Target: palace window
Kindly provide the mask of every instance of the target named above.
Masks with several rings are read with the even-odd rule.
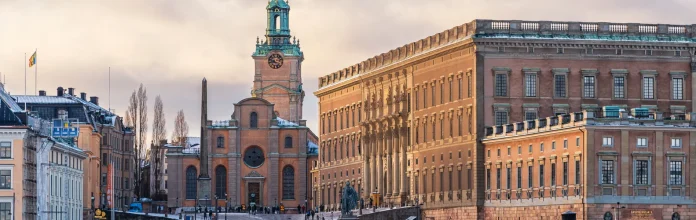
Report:
[[[444,102],[444,84],[441,83],[439,88],[440,90],[440,96],[439,99],[440,97],[439,101],[440,99],[440,104],[443,104]]]
[[[647,138],[641,137],[639,138],[637,138],[637,147],[647,147],[648,143],[647,145]]]
[[[419,178],[417,178],[417,175],[415,179],[414,177],[414,186],[415,194],[418,195],[419,193]],[[418,173],[418,171],[415,171],[416,176]]]
[[[506,111],[496,111],[495,114],[495,121],[496,125],[504,125],[508,123],[508,112]]]
[[[645,185],[649,184],[648,178],[649,172],[649,164],[647,160],[636,160],[635,163],[635,184],[638,185]]]
[[[431,102],[431,106],[435,106],[436,104],[436,83],[432,83],[431,85],[432,85]]]
[[[682,146],[682,142],[681,138],[671,138],[671,148],[681,148]]]
[[[496,168],[496,189],[501,189],[501,168]]]
[[[595,77],[593,76],[584,76],[583,79],[583,97],[586,98],[595,98]]]
[[[539,166],[539,187],[544,187],[544,166],[545,165],[541,164]]]
[[[423,108],[427,108],[427,86],[424,86],[423,89]]]
[[[221,137],[217,137],[217,148],[224,148],[224,137],[220,136]]]
[[[577,160],[575,162],[575,184],[578,185],[580,184],[581,173],[581,169],[580,162],[581,161]]]
[[[252,112],[250,115],[250,128],[257,128],[258,126],[258,116],[256,112]]]
[[[225,167],[221,165],[216,167],[215,172],[215,195],[216,195],[218,199],[224,199],[227,192],[227,171]]]
[[[517,188],[520,189],[521,189],[522,185],[522,167],[519,167],[518,165],[517,170]]]
[[[565,161],[563,163],[563,185],[568,185],[568,163],[569,162]]]
[[[530,190],[533,186],[533,166],[529,165],[531,166],[528,166],[528,188],[530,188]]]
[[[422,180],[423,184],[422,184],[423,186],[423,193],[428,193],[427,186],[427,171],[423,171],[423,182]]]
[[[654,99],[654,82],[655,78],[653,77],[644,77],[643,80],[643,98],[646,99]]]
[[[506,185],[508,190],[511,189],[511,168],[509,167],[507,168],[506,169]]]
[[[193,166],[189,166],[186,171],[186,199],[197,199],[197,171],[195,167]]]
[[[12,203],[10,202],[1,202],[0,205],[0,216],[4,217],[1,219],[15,219],[10,217],[12,213]]]
[[[612,160],[601,160],[600,166],[601,174],[601,180],[600,184],[614,184],[614,161]]]
[[[452,102],[453,98],[452,93],[452,85],[453,85],[451,80],[450,79],[448,83],[449,83],[448,91],[449,89],[449,102]]]
[[[294,176],[294,171],[293,167],[288,165],[283,168],[283,195],[283,199],[295,199],[294,192],[295,191],[294,184],[295,179]]]
[[[462,174],[462,170],[460,169],[459,168],[457,172],[458,176],[457,174],[458,180],[458,190],[462,190],[462,183],[463,179]]]
[[[489,167],[487,170],[486,168],[486,189],[489,190],[491,189],[491,172]]]
[[[467,97],[470,98],[472,97],[472,79],[471,75],[467,75],[467,81],[468,85],[467,90]]]
[[[525,119],[526,121],[533,120],[537,119],[537,109],[535,108],[525,108]]]
[[[415,96],[414,94],[415,100],[415,109],[418,110],[419,108],[419,91],[417,90],[415,90]]]
[[[287,137],[285,137],[284,142],[284,147],[287,148],[292,148],[293,146],[293,138],[289,136]]]
[[[507,96],[507,75],[505,74],[496,74],[495,77],[495,96]]]
[[[567,94],[566,93],[566,75],[560,74],[554,76],[554,96],[558,98],[565,98]]]
[[[536,74],[532,73],[527,73],[525,76],[525,96],[528,97],[536,97],[537,95],[537,78]]]
[[[453,119],[451,116],[449,119],[449,137],[453,137]]]
[[[602,146],[613,146],[613,137],[603,137],[603,142]]]
[[[463,91],[462,86],[463,86],[462,82],[462,78],[460,78],[462,77],[458,78],[458,99],[462,99],[463,95],[462,96]]]
[[[556,184],[556,165],[555,163],[551,163],[551,186],[555,186]]]
[[[670,164],[669,169],[669,185],[683,185],[682,165],[682,161],[670,161],[669,164]]]
[[[623,76],[616,76],[618,77],[614,77],[614,98],[618,98],[622,99],[625,98],[625,77]]]
[[[440,119],[440,138],[441,140],[444,139],[444,124],[443,119]]]
[[[683,100],[683,92],[684,88],[683,83],[683,78],[673,78],[672,81],[672,99],[677,100]]]

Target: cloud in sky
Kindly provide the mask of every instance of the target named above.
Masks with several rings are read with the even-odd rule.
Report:
[[[125,111],[130,93],[142,82],[149,90],[151,106],[156,95],[162,95],[169,131],[173,131],[173,121],[176,111],[184,108],[193,136],[199,136],[200,100],[200,80],[206,76],[209,82],[209,117],[213,120],[230,119],[234,103],[248,96],[252,85],[254,66],[251,58],[256,38],[264,34],[266,22],[265,0],[169,0],[123,1],[100,0],[40,1],[0,0],[0,73],[7,78],[6,88],[14,94],[24,94],[24,53],[31,54],[37,47],[39,71],[38,89],[55,95],[56,87],[75,87],[78,92],[85,92],[90,96],[99,96],[101,105],[107,108],[109,103],[121,116]],[[310,94],[317,89],[317,78],[389,50],[477,18],[495,19],[592,21],[683,24],[694,23],[696,4],[693,0],[597,0],[575,1],[541,0],[344,0],[291,0],[290,26],[293,34],[299,38],[305,55],[303,70],[304,87],[308,94],[305,99],[304,114],[311,128],[317,131],[317,98]],[[32,95],[34,91],[33,69],[28,69],[28,89]],[[108,67],[111,67],[111,101],[108,94]]]

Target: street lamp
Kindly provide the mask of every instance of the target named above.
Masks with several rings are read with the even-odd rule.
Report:
[[[227,217],[226,213],[230,212],[229,211],[228,199],[228,195],[226,192],[225,195],[225,220],[227,220]]]
[[[620,206],[620,202],[617,202],[616,205],[616,207],[612,207],[612,209],[614,209],[616,214],[615,217],[616,220],[617,220],[621,219],[619,217],[620,213],[620,209],[624,209],[627,207],[623,206]]]
[[[95,198],[94,197],[93,192],[91,192],[91,208],[94,209],[94,202]]]

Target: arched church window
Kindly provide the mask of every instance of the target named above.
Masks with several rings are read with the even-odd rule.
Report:
[[[197,195],[197,169],[193,166],[189,166],[186,170],[186,199],[196,199]]]
[[[217,148],[224,148],[224,137],[221,136],[217,138]]]
[[[215,184],[215,195],[216,195],[218,199],[224,199],[227,190],[226,189],[226,180],[227,176],[226,173],[226,169],[224,166],[220,165],[216,167],[215,172],[215,178],[216,176]]]
[[[294,199],[294,171],[293,167],[288,165],[284,168],[283,169],[283,199]]]
[[[289,137],[285,137],[285,145],[284,143],[285,148],[292,148],[293,142],[292,137],[288,136]]]
[[[252,112],[250,115],[250,128],[257,128],[258,126],[258,117],[256,112]]]

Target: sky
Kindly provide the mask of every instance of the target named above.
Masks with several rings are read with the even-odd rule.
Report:
[[[101,107],[114,109],[117,114],[124,115],[130,94],[142,83],[148,89],[150,124],[155,96],[160,95],[163,99],[168,135],[172,135],[175,113],[182,108],[185,112],[191,136],[200,136],[200,80],[205,76],[209,83],[209,120],[230,120],[234,103],[250,95],[254,70],[252,54],[257,36],[262,37],[265,32],[267,0],[0,0],[0,72],[5,81],[5,88],[13,94],[25,94],[25,57],[38,50],[38,81],[34,76],[34,68],[27,69],[27,94],[33,94],[37,90],[46,90],[48,95],[55,95],[57,86],[76,88],[76,93],[86,92],[88,96],[98,96]],[[318,100],[312,93],[317,90],[317,78],[395,48],[475,19],[499,19],[688,24],[695,24],[696,0],[470,0],[290,0],[290,33],[300,39],[305,58],[302,70],[305,91],[304,116],[309,127],[317,132]],[[109,92],[109,66],[112,72]]]

